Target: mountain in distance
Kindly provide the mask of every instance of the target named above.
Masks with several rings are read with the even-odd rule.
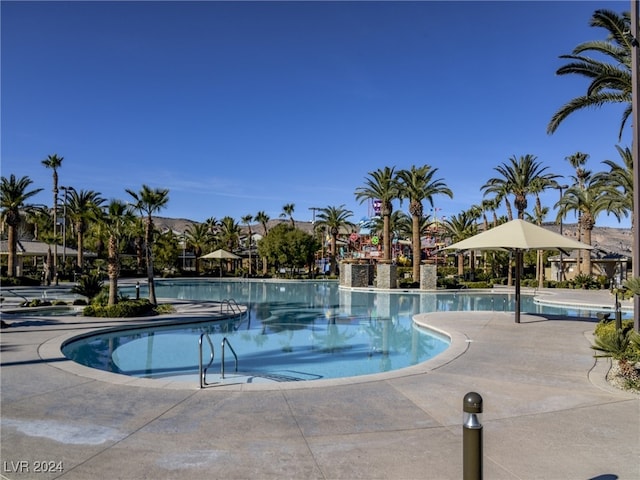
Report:
[[[631,228],[598,227],[596,226],[592,232],[592,244],[595,248],[603,250],[608,253],[620,254],[631,258],[632,250],[633,236]],[[187,219],[179,218],[153,217],[155,226],[161,231],[166,231],[171,230],[180,235],[192,225],[200,222]],[[577,224],[563,224],[563,235],[579,240],[584,240],[577,238],[578,232]],[[313,222],[298,221],[294,218],[296,227],[308,233],[313,233]],[[289,219],[272,219],[267,224],[268,229],[280,223],[289,222]],[[547,223],[542,226],[559,234],[560,226],[554,223]],[[252,223],[251,226],[253,233],[263,234],[263,227],[258,223]],[[243,232],[247,230],[246,224],[240,226]]]

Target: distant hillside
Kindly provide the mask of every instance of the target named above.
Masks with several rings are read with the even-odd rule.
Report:
[[[603,249],[604,251],[630,256],[632,244],[632,232],[630,228],[596,227],[592,233],[592,243],[594,247]],[[157,228],[162,231],[171,230],[180,233],[184,232],[189,226],[198,223],[192,220],[184,219],[177,219],[162,217],[154,217],[154,222]],[[563,224],[563,234],[577,239],[577,224]],[[295,221],[297,227],[309,233],[313,232],[313,224],[310,222]],[[278,224],[290,221],[285,219],[274,219],[269,221],[267,225],[269,229]],[[544,227],[559,234],[559,225],[553,224],[545,224]],[[255,223],[251,225],[254,233],[262,233],[262,225]],[[241,225],[242,230],[246,229],[246,225]]]

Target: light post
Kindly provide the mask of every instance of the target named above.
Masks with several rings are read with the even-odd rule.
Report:
[[[183,273],[185,272],[186,268],[186,235],[183,231],[182,238],[182,244],[183,250],[182,263],[182,267]]]
[[[560,251],[560,260],[559,281],[564,281],[564,275],[563,254],[561,249]],[[562,200],[563,194],[563,190],[568,188],[568,185],[559,185],[556,187],[560,193],[560,201]],[[561,213],[560,218],[559,227],[559,231],[560,235],[563,235],[563,216]]]
[[[67,203],[68,191],[72,188],[70,187],[61,186],[60,189],[64,191],[63,206],[63,222],[62,226],[63,244],[63,261],[62,265],[63,269],[63,272],[66,271],[66,213]]]

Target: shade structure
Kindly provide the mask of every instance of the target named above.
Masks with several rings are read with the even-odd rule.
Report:
[[[239,259],[242,258],[226,250],[222,249],[218,249],[205,255],[200,257],[202,259]]]
[[[516,308],[515,315],[516,323],[520,323],[520,273],[522,262],[522,251],[530,249],[539,250],[561,250],[566,252],[579,249],[590,250],[594,248],[589,245],[572,239],[520,219],[516,219],[456,243],[446,246],[441,250],[507,250],[514,251],[516,255],[516,270],[515,274]]]
[[[233,253],[223,249],[218,249],[205,255],[200,257],[202,259],[216,259],[220,260],[220,277],[222,277],[222,260],[236,260],[242,258],[237,255],[233,254]]]

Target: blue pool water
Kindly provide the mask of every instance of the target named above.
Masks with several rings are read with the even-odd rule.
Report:
[[[220,364],[220,346],[226,337],[238,356],[238,370],[244,374],[287,380],[310,380],[356,376],[390,371],[423,362],[445,350],[449,346],[446,338],[413,325],[412,316],[419,312],[484,310],[514,311],[514,296],[507,294],[440,292],[386,292],[341,290],[335,282],[299,282],[192,280],[164,280],[156,282],[156,294],[158,298],[218,301],[231,298],[248,307],[248,314],[236,319],[193,323],[102,333],[70,342],[63,346],[64,355],[81,364],[100,369],[134,376],[151,378],[174,377],[192,380],[198,369],[199,360],[198,341],[202,333],[208,333],[215,348],[214,369]],[[536,305],[530,297],[522,296],[522,312],[590,316],[590,312]],[[123,288],[123,293],[135,296],[135,287]],[[233,359],[228,353],[226,369],[232,371]],[[204,342],[204,355],[208,361],[209,346]],[[141,286],[141,296],[146,296],[146,288]]]

